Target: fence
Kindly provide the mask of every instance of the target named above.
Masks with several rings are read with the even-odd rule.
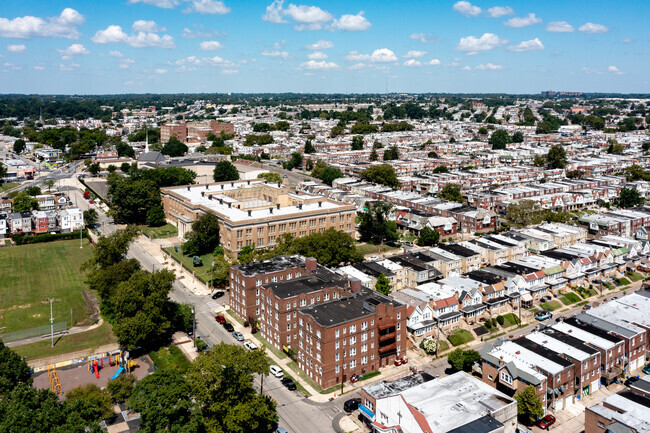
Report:
[[[36,337],[42,337],[50,335],[51,331],[51,325],[44,325],[38,327],[25,329],[4,334],[0,334],[0,339],[5,343],[12,342],[24,339]],[[62,332],[67,330],[67,322],[58,322],[54,324],[54,333]]]

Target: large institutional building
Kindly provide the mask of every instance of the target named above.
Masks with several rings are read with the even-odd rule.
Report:
[[[199,122],[192,122],[186,123],[184,119],[180,121],[167,123],[161,126],[160,134],[161,142],[166,143],[173,136],[184,143],[193,142],[205,142],[210,133],[218,135],[222,132],[229,134],[234,134],[234,125],[231,123],[221,123],[215,120]]]
[[[178,227],[179,237],[183,237],[187,231],[191,230],[191,224],[204,213],[211,212],[219,218],[221,245],[224,249],[237,252],[246,246],[253,245],[266,248],[275,246],[283,234],[289,233],[295,237],[302,237],[331,228],[353,235],[355,230],[355,206],[317,196],[296,193],[283,184],[271,183],[261,179],[164,188],[160,192],[167,220]]]

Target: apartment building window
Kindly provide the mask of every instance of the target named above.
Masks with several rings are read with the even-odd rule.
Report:
[[[350,345],[356,344],[356,337],[350,337]]]
[[[318,330],[316,332],[317,339],[318,337],[320,340],[321,336],[321,332],[322,331]]]
[[[355,348],[351,348],[350,351],[350,356],[356,356],[356,350]]]
[[[365,320],[363,323],[362,321],[361,328],[362,331],[367,329],[367,323]]]
[[[276,227],[274,224],[273,226],[269,226],[268,231],[268,233],[275,233],[276,229]]]
[[[398,322],[396,328],[398,330],[402,329],[401,328],[401,322]]]
[[[363,342],[367,340],[367,333],[362,333],[360,339],[361,337],[361,342]]]
[[[291,324],[289,323],[287,323],[287,328],[286,326],[288,332],[289,331],[291,330]]]
[[[300,302],[300,306],[302,307],[306,306],[306,299],[301,299]]]
[[[327,294],[324,294],[324,301],[329,301],[330,297],[329,294],[325,293]]]
[[[317,302],[320,302],[320,296],[317,296]]]
[[[310,301],[310,305],[313,305],[315,302],[314,297],[311,297]]]
[[[262,285],[262,281],[261,279],[257,279],[256,282],[256,286],[260,286]],[[259,290],[258,291],[259,293]]]
[[[290,307],[291,303],[286,303],[286,310],[290,310]]]
[[[335,337],[338,338],[339,336],[339,330],[337,330],[339,329],[335,330]]]
[[[340,373],[340,367],[341,366],[337,365],[335,367],[335,372],[336,374]]]
[[[401,318],[401,312],[397,312],[397,320],[400,320]],[[399,330],[399,327],[398,328]]]
[[[317,353],[316,356],[317,361],[319,362],[321,361],[321,357],[320,353]]]
[[[293,301],[293,308],[296,308],[297,306],[297,301]]]
[[[356,332],[356,325],[351,325],[350,328],[350,332],[351,334]]]
[[[264,233],[264,229],[262,228],[258,228],[257,232],[258,236],[259,237],[263,236]]]
[[[340,345],[339,341],[336,341],[335,344],[335,349],[338,350],[340,346]]]
[[[246,229],[246,237],[249,238],[252,236],[252,229],[248,228],[250,229]]]
[[[287,273],[287,280],[290,280],[292,277],[292,273]]]
[[[502,381],[507,384],[512,385],[513,381],[511,376],[505,372],[502,371],[500,376]]]
[[[351,360],[350,363],[350,369],[352,369],[356,368],[356,360]]]
[[[367,345],[365,344],[361,346],[361,353],[363,353],[367,352]]]

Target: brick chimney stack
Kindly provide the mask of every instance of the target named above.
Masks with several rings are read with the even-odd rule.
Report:
[[[305,266],[308,271],[313,271],[317,269],[317,262],[316,258],[310,257],[306,258],[305,259]]]

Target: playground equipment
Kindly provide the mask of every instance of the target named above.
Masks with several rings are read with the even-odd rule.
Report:
[[[88,370],[96,376],[96,378],[99,378],[99,370],[103,368],[104,367],[103,363],[103,359],[97,360],[99,359],[90,359],[92,360],[88,360]]]
[[[54,365],[49,365],[47,368],[48,376],[51,386],[52,391],[60,397],[63,395],[63,391],[58,374]]]
[[[132,369],[138,366],[137,362],[133,360],[129,360],[129,352],[122,352],[110,357],[109,360],[110,366],[119,365],[119,367],[115,374],[111,378],[111,380],[115,380],[120,374],[126,370],[129,374],[132,370]]]

